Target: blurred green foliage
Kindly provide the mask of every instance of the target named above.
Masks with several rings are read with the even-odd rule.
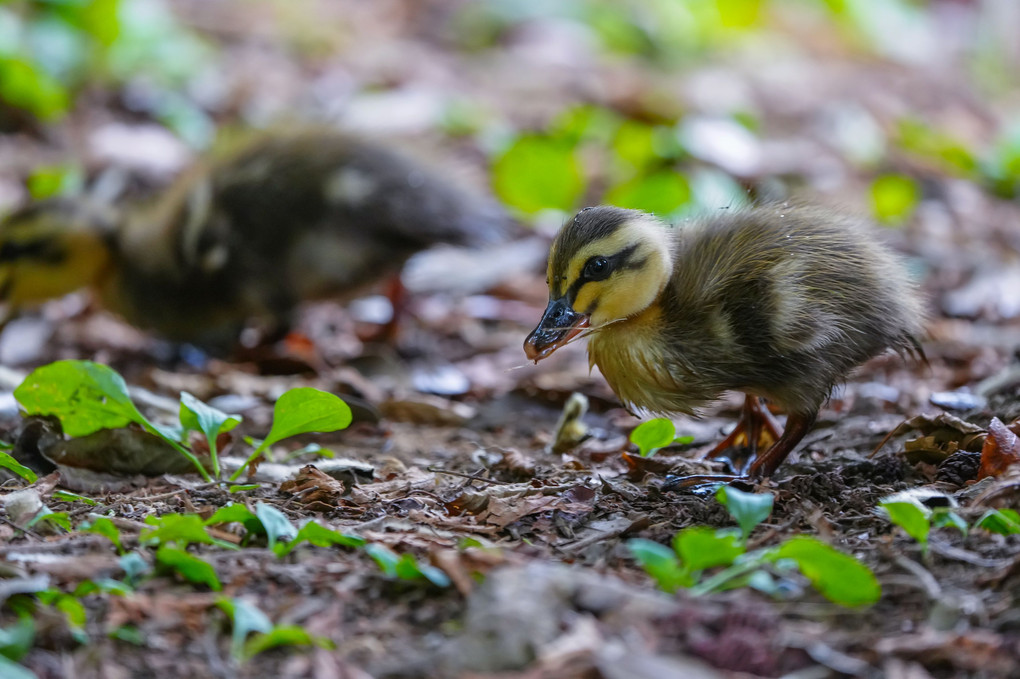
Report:
[[[209,60],[212,49],[175,19],[163,0],[16,0],[0,4],[0,104],[18,109],[45,123],[58,120],[72,107],[76,94],[93,85],[132,86],[133,93],[124,101],[129,107],[154,116],[195,146],[205,146],[212,138],[213,127],[207,115],[181,91]]]

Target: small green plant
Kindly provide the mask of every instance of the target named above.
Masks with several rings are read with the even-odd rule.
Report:
[[[12,456],[6,452],[0,451],[0,468],[5,468],[24,479],[29,483],[33,483],[37,480],[37,476],[35,472],[29,468],[21,464]]]
[[[641,457],[650,457],[662,448],[675,443],[686,444],[694,440],[693,436],[676,437],[675,427],[671,420],[664,418],[655,418],[642,423],[631,432],[629,440],[638,447]]]
[[[955,512],[953,506],[930,506],[922,501],[920,497],[909,492],[904,492],[889,496],[880,502],[878,511],[920,544],[923,556],[927,554],[929,546],[929,537],[932,528],[953,527],[966,536],[970,530],[967,522]]]
[[[716,496],[726,507],[738,524],[740,530],[729,528],[716,530],[703,526],[688,528],[674,536],[672,548],[644,539],[633,539],[627,544],[637,560],[664,591],[672,592],[684,587],[696,596],[747,585],[776,596],[780,591],[773,577],[795,568],[827,599],[845,606],[870,605],[877,601],[881,593],[880,587],[871,570],[855,559],[812,537],[798,535],[775,546],[747,551],[748,538],[752,530],[769,516],[772,506],[772,495],[747,493],[722,485]],[[722,568],[707,577],[707,570]]]
[[[921,546],[922,555],[928,555],[930,529],[949,526],[958,529],[965,537],[972,528],[979,528],[991,532],[1006,535],[1020,533],[1020,514],[1011,509],[988,510],[971,526],[950,507],[929,507],[916,499],[906,496],[895,495],[879,504],[879,511],[895,525],[901,528]]]
[[[1020,515],[1016,510],[1008,509],[1002,509],[990,510],[984,513],[978,520],[975,525],[980,528],[996,533],[1004,535],[1016,534],[1020,533]]]
[[[102,429],[119,428],[133,423],[163,440],[191,462],[205,481],[222,478],[218,456],[219,438],[236,427],[242,420],[241,416],[225,413],[204,403],[186,391],[180,395],[180,427],[157,424],[145,417],[133,403],[123,378],[109,366],[87,361],[63,360],[35,369],[14,391],[15,398],[28,415],[57,415],[66,435],[73,437],[87,436]],[[350,408],[337,396],[312,388],[295,388],[282,394],[274,406],[274,418],[269,434],[230,478],[233,482],[270,446],[295,435],[314,432],[326,433],[346,428],[352,420]],[[208,447],[211,475],[194,450],[189,446],[187,434],[190,430],[202,433]],[[0,453],[0,464],[33,482],[35,476],[5,453]]]
[[[410,554],[399,555],[382,544],[370,544],[365,547],[365,551],[373,558],[386,576],[397,579],[406,580],[426,580],[439,587],[446,587],[450,585],[450,580],[444,571],[429,564],[420,563]]]
[[[274,625],[260,609],[242,599],[221,597],[217,602],[217,606],[227,615],[232,624],[231,654],[235,660],[242,661],[247,660],[266,650],[281,646],[316,646],[329,649],[335,647],[330,640],[320,637],[314,637],[302,627],[294,625]]]

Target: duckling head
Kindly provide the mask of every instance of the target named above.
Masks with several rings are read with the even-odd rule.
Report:
[[[0,301],[18,308],[61,296],[96,282],[109,267],[111,259],[109,239],[114,227],[114,217],[108,207],[75,200],[53,200],[34,204],[12,214],[0,223]]]
[[[550,291],[550,301],[538,325],[525,340],[524,349],[529,359],[539,361],[570,341],[586,328],[593,333],[607,325],[628,319],[644,311],[660,297],[672,274],[675,230],[651,215],[637,211],[605,206],[585,208],[567,222],[553,242],[548,262],[547,281]]]

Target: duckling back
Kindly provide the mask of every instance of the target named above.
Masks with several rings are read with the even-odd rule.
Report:
[[[672,278],[661,299],[662,334],[671,339],[668,355],[689,399],[698,401],[732,388],[768,397],[792,412],[814,413],[837,383],[856,366],[888,349],[909,353],[920,350],[917,339],[923,332],[923,314],[919,298],[902,262],[877,240],[877,235],[852,218],[815,208],[783,206],[763,206],[741,211],[725,212],[681,225]]]
[[[398,272],[409,256],[435,244],[471,245],[499,241],[508,225],[506,215],[493,204],[448,181],[433,170],[389,148],[333,132],[314,132],[267,136],[218,163],[196,169],[181,179],[162,203],[140,215],[120,239],[125,270],[120,284],[108,288],[108,295],[130,320],[173,338],[194,341],[196,334],[233,336],[246,319],[260,316],[284,323],[299,301],[324,297],[349,298],[368,285]]]

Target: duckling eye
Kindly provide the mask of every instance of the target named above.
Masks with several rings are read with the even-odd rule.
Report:
[[[610,261],[605,257],[597,256],[590,259],[585,265],[583,274],[586,279],[593,280],[604,280],[611,272],[611,266]]]

